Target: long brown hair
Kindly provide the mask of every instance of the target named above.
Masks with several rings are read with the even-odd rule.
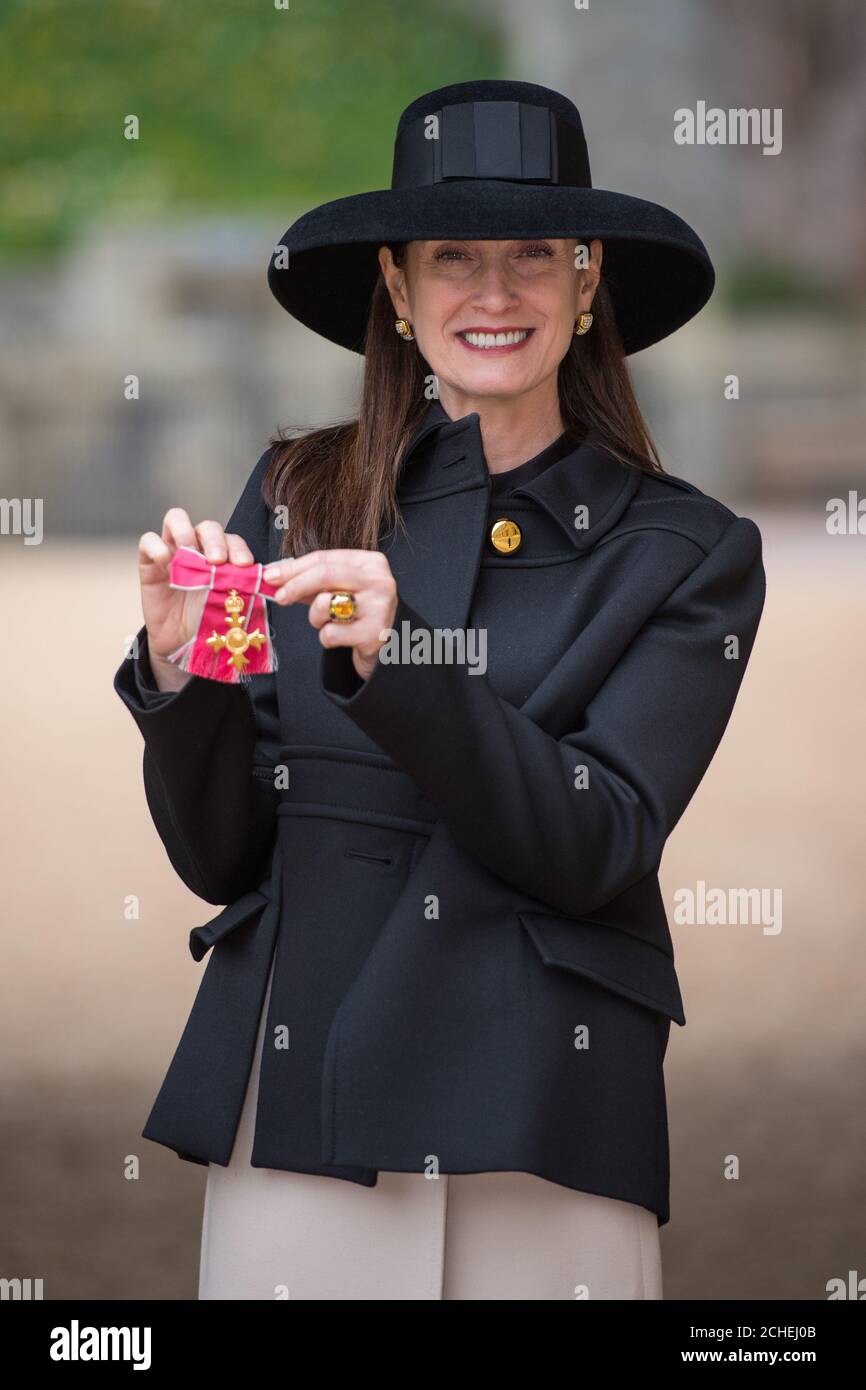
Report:
[[[335,548],[377,549],[381,536],[403,523],[396,494],[400,465],[407,442],[428,407],[433,373],[415,344],[405,343],[394,330],[394,308],[381,274],[373,294],[365,341],[365,368],[357,418],[290,437],[282,429],[271,438],[272,458],[263,482],[262,497],[271,510],[281,507],[282,557],[297,556],[314,549]],[[590,443],[625,465],[656,473],[664,471],[635,395],[607,288],[601,279],[593,300],[593,325],[588,335],[574,339],[557,372],[560,412],[568,439]],[[404,267],[406,243],[391,243],[395,264]]]

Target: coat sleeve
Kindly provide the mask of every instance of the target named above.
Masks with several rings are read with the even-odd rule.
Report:
[[[502,880],[566,915],[580,918],[605,905],[658,866],[667,839],[702,780],[727,726],[757,631],[766,592],[760,530],[749,518],[735,518],[713,547],[640,630],[588,705],[574,710],[573,731],[556,739],[495,693],[484,675],[470,674],[467,665],[378,664],[366,682],[356,675],[349,648],[324,649],[321,667],[323,690],[414,779],[462,846]],[[414,629],[430,627],[399,595],[394,628],[408,620]],[[730,636],[738,638],[739,654],[732,658]]]
[[[141,627],[131,648],[134,654],[123,659],[114,677],[114,689],[131,714],[144,738],[143,777],[146,799],[154,824],[174,869],[194,894],[213,904],[229,904],[259,882],[276,833],[277,792],[274,778],[266,772],[276,764],[281,740],[275,675],[258,675],[248,684],[231,685],[192,675],[180,691],[160,692],[150,666],[146,627]],[[243,535],[256,558],[268,558],[269,512],[260,496],[261,480],[270,457],[268,451],[260,458],[224,530]]]

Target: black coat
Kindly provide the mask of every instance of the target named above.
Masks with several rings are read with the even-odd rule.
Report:
[[[671,1022],[685,1023],[658,870],[666,840],[698,787],[727,725],[757,631],[766,591],[759,528],[681,479],[631,469],[584,445],[559,459],[494,508],[477,413],[453,422],[435,402],[417,431],[401,475],[400,496],[406,530],[381,538],[399,587],[396,630],[485,628],[487,673],[458,664],[384,664],[360,682],[347,649],[322,649],[305,605],[271,606],[279,670],[238,687],[193,677],[181,692],[158,694],[149,669],[145,629],[139,631],[140,657],[121,662],[114,684],[144,734],[144,780],[151,813],[174,868],[194,894],[227,908],[190,935],[195,959],[213,949],[189,1020],[143,1134],[194,1161],[228,1163],[246,1087],[270,964],[275,966],[267,1033],[285,1024],[289,1046],[264,1048],[253,1163],[374,1184],[378,1170],[462,1172],[521,1169],[571,1187],[643,1204],[668,1222],[669,1159],[663,1064]],[[259,494],[268,453],[259,460],[226,529],[244,534],[257,558],[276,558],[280,536]],[[490,522],[502,512],[522,527],[522,544],[504,556],[489,541]],[[276,784],[274,769],[288,768],[288,789]]]

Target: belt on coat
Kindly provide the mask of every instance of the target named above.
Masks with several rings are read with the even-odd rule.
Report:
[[[289,786],[277,785],[279,794],[278,816],[315,816],[358,822],[422,834],[431,834],[438,816],[436,809],[421,793],[413,780],[384,755],[324,746],[286,745],[279,750],[277,773],[285,767]]]

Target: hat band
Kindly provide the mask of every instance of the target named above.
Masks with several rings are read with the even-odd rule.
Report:
[[[421,187],[458,179],[496,179],[591,188],[588,154],[583,132],[549,108],[515,101],[477,101],[450,105],[410,122],[397,134],[391,185],[392,189]]]

